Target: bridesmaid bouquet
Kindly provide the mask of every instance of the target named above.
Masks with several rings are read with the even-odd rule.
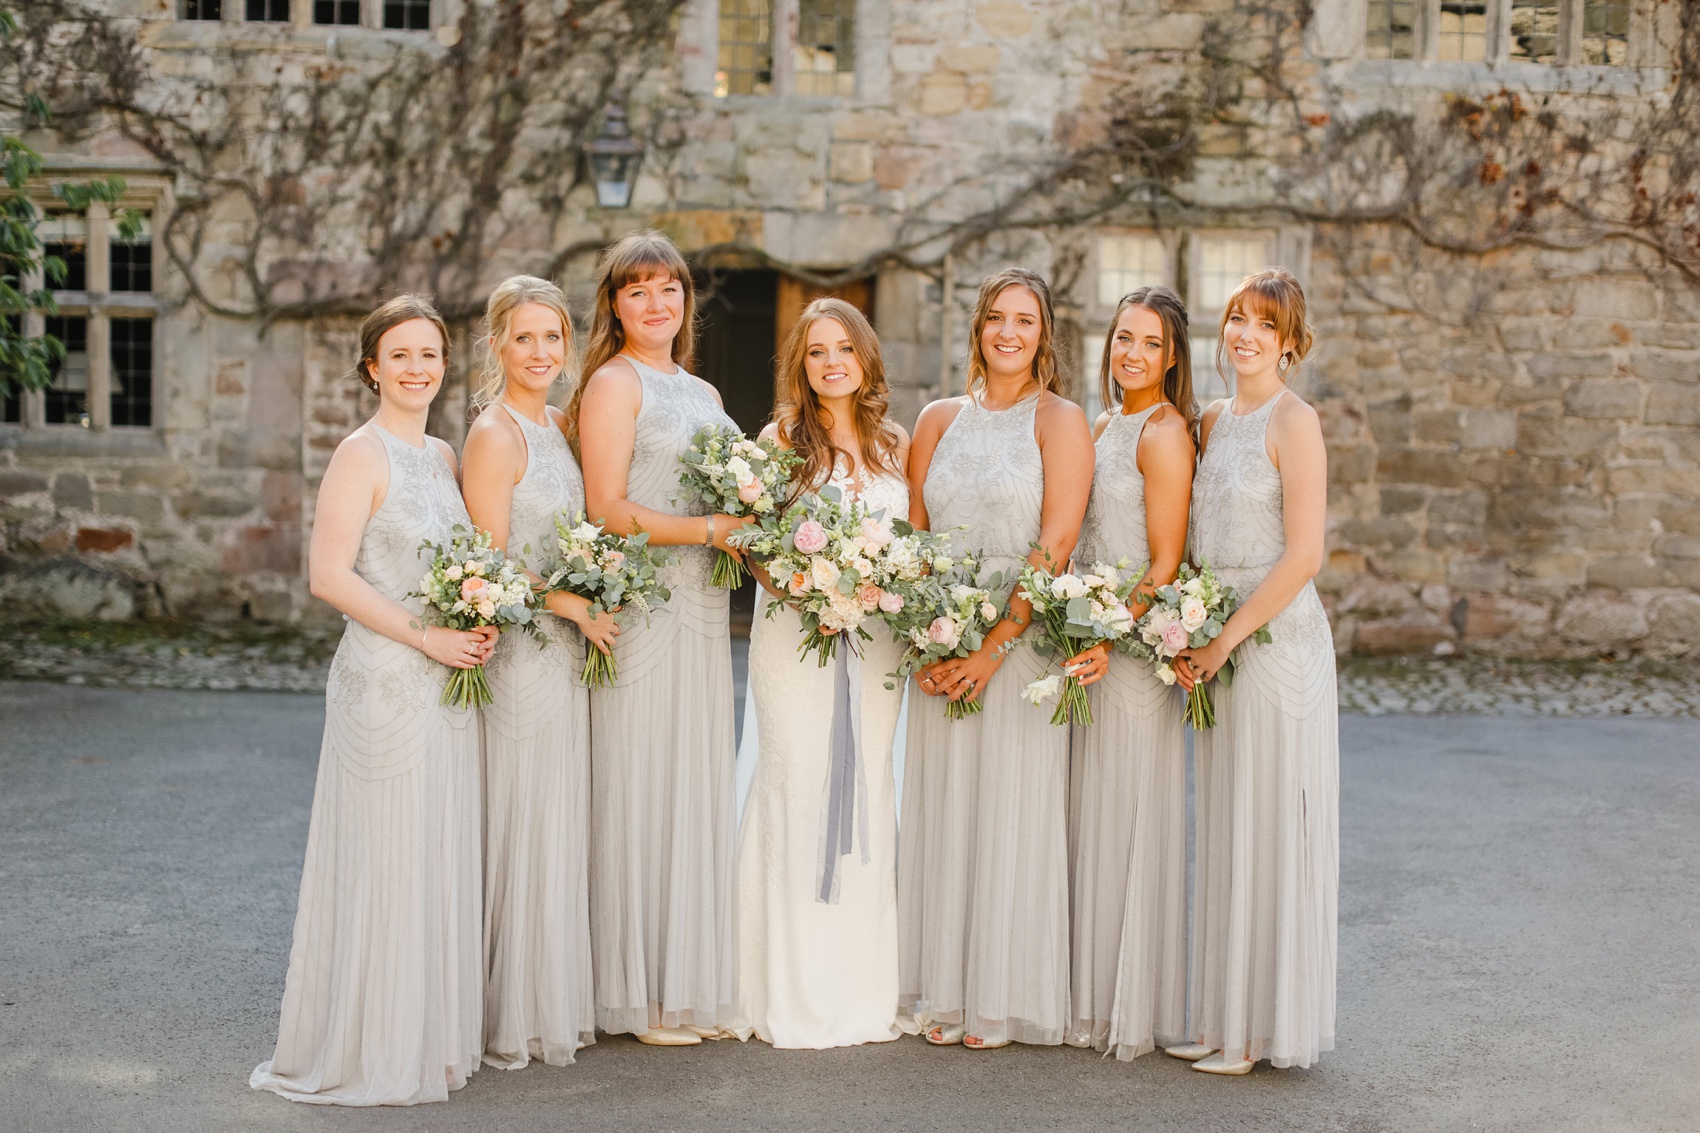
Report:
[[[775,586],[784,591],[791,606],[798,612],[806,631],[798,652],[814,651],[822,667],[835,657],[839,641],[852,633],[862,640],[872,640],[862,623],[879,612],[887,593],[878,585],[876,563],[895,539],[893,529],[854,503],[846,504],[840,489],[829,484],[816,493],[805,493],[782,514],[771,516],[736,533],[729,541],[761,560]],[[856,639],[850,639],[848,647],[859,652]],[[773,617],[777,606],[769,605],[768,616]]]
[[[995,574],[982,585],[978,579],[980,560],[973,554],[950,556],[946,537],[925,532],[911,532],[917,543],[916,553],[926,564],[926,572],[912,579],[895,579],[887,593],[893,598],[885,617],[899,643],[907,647],[897,670],[889,676],[899,682],[928,665],[951,657],[966,658],[981,646],[985,636],[1003,616],[992,594],[1001,584],[1001,574]],[[960,720],[984,710],[979,700],[948,700],[944,709],[949,720]]]
[[[564,515],[556,517],[556,556],[541,589],[543,594],[559,590],[588,599],[592,615],[634,609],[647,617],[672,597],[670,591],[658,571],[676,560],[668,549],[649,547],[649,534],[640,530],[627,537],[604,532],[600,525],[588,521],[581,510],[569,525]],[[611,686],[617,682],[617,662],[615,656],[589,644],[580,682],[590,688]]]
[[[767,440],[753,441],[734,427],[710,424],[698,430],[680,461],[686,466],[680,475],[681,485],[694,497],[718,512],[741,518],[774,516],[785,499],[792,472],[803,462],[800,456]],[[718,552],[710,581],[713,586],[730,590],[741,585],[748,574],[737,558],[723,551]]]
[[[1223,585],[1205,561],[1196,570],[1184,562],[1175,581],[1155,591],[1152,605],[1137,623],[1137,637],[1130,640],[1130,651],[1153,662],[1158,679],[1171,686],[1176,680],[1171,661],[1186,648],[1201,648],[1217,637],[1241,601],[1234,587]],[[1213,727],[1217,721],[1207,687],[1198,683],[1187,696],[1183,715],[1195,730]],[[1225,687],[1232,684],[1235,664],[1231,656],[1216,675]],[[1273,640],[1266,625],[1253,633],[1253,640],[1263,645]]]
[[[541,605],[521,561],[494,548],[490,533],[474,529],[470,534],[458,523],[451,529],[454,536],[447,548],[426,540],[418,549],[433,551],[433,563],[415,591],[406,596],[423,598],[433,624],[464,631],[493,625],[504,630],[514,626],[535,635],[538,631],[533,614]],[[489,704],[493,700],[483,665],[453,669],[441,701],[463,709]]]
[[[1040,631],[1033,643],[1038,651],[1065,659],[1100,644],[1120,642],[1132,632],[1136,620],[1127,603],[1142,573],[1123,574],[1128,564],[1124,558],[1114,565],[1097,562],[1087,574],[1055,573],[1028,563],[1022,568],[1019,587],[1031,605]],[[1093,721],[1088,697],[1077,676],[1065,668],[1061,674],[1046,674],[1028,685],[1023,694],[1036,706],[1061,692],[1059,702],[1050,720],[1054,726],[1072,722],[1089,726]]]

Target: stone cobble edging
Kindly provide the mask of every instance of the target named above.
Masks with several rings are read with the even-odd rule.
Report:
[[[340,628],[276,630],[243,625],[190,627],[153,623],[13,629],[7,650],[0,651],[0,679],[49,681],[99,686],[228,691],[322,692]],[[1354,714],[1581,716],[1619,715],[1700,716],[1700,666],[1645,662],[1509,661],[1465,656],[1441,660],[1341,659],[1339,682],[1340,711]]]

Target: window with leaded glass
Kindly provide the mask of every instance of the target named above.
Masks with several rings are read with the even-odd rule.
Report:
[[[360,22],[360,0],[314,0],[313,17],[315,24],[328,25],[359,26]]]
[[[245,18],[250,22],[270,22],[287,23],[291,21],[290,0],[246,0]]]
[[[719,36],[715,91],[717,96],[760,94],[770,93],[772,86],[773,34],[773,12],[770,0],[721,0],[719,11]]]
[[[1366,34],[1366,54],[1369,58],[1392,59],[1410,59],[1415,57],[1415,5],[1413,0],[1368,0]]]
[[[59,341],[64,346],[64,357],[53,367],[53,383],[45,392],[46,422],[50,424],[88,424],[87,397],[89,384],[88,319],[84,316],[49,316],[45,321],[45,332]]]
[[[149,318],[113,318],[110,323],[111,386],[110,390],[111,424],[115,426],[146,426],[152,424],[153,356],[153,320]]]
[[[383,9],[383,26],[388,29],[407,30],[430,30],[430,0],[384,0]]]
[[[799,0],[799,22],[794,54],[796,69],[796,94],[818,96],[849,96],[855,93],[854,27],[855,0]]]

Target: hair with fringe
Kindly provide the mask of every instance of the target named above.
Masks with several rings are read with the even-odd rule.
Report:
[[[1224,376],[1232,371],[1225,338],[1229,319],[1236,312],[1252,317],[1265,317],[1274,323],[1277,335],[1286,348],[1281,359],[1289,361],[1289,369],[1282,375],[1283,381],[1289,379],[1311,349],[1314,341],[1314,332],[1306,320],[1306,301],[1301,286],[1290,272],[1278,267],[1269,267],[1247,276],[1235,288],[1224,307],[1216,351],[1216,365]]]
[[[426,319],[437,328],[441,338],[443,359],[446,367],[450,348],[450,340],[446,323],[429,298],[421,294],[406,293],[386,301],[365,317],[360,328],[360,351],[354,374],[372,393],[379,393],[379,386],[372,374],[372,368],[377,362],[379,341],[384,334],[398,325],[414,319]]]
[[[804,459],[798,482],[807,490],[816,490],[829,480],[842,450],[832,443],[818,398],[807,380],[806,361],[809,335],[814,323],[827,318],[841,323],[863,371],[863,383],[855,395],[854,424],[865,468],[875,473],[901,473],[896,464],[899,436],[886,417],[890,394],[877,336],[864,314],[852,304],[835,296],[812,300],[789,332],[780,351],[777,370],[778,400],[773,417],[781,441]]]
[[[1162,398],[1180,412],[1189,432],[1195,435],[1199,414],[1193,384],[1187,311],[1180,298],[1166,286],[1140,288],[1122,297],[1112,317],[1105,339],[1100,372],[1101,388],[1104,405],[1113,412],[1118,411],[1123,395],[1112,375],[1111,354],[1117,327],[1124,312],[1131,308],[1141,307],[1153,312],[1160,319],[1167,362],[1161,385]]]
[[[1028,269],[1017,267],[1007,267],[989,276],[981,285],[971,324],[967,387],[970,393],[983,390],[986,386],[988,369],[981,339],[993,306],[1003,291],[1013,286],[1023,286],[1036,297],[1040,309],[1040,333],[1032,368],[1033,375],[1042,390],[1054,390],[1059,386],[1061,377],[1055,342],[1053,303],[1050,288],[1041,275]]]
[[[528,304],[542,305],[554,311],[561,319],[563,339],[562,374],[572,374],[575,370],[575,348],[571,316],[565,296],[556,284],[535,276],[519,275],[506,279],[493,290],[487,301],[485,315],[485,332],[480,341],[483,357],[476,381],[477,388],[471,400],[472,410],[480,411],[502,399],[507,379],[502,353],[511,339],[513,317],[519,309]]]
[[[584,388],[593,373],[622,350],[627,340],[615,310],[615,297],[622,288],[655,277],[666,277],[680,283],[683,294],[682,325],[673,341],[672,358],[677,365],[688,370],[694,359],[696,328],[696,302],[694,282],[685,258],[669,238],[654,229],[629,234],[604,251],[599,263],[591,328],[581,370],[566,409],[567,434],[576,451],[579,444],[579,419]]]

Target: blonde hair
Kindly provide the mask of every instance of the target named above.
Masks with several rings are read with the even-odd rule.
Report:
[[[376,364],[379,342],[383,335],[395,327],[413,319],[425,319],[437,327],[441,338],[443,359],[446,366],[449,355],[450,341],[446,323],[429,298],[421,294],[405,293],[386,301],[365,317],[360,328],[360,353],[356,363],[355,376],[374,394],[379,393],[379,386],[372,374],[372,366]]]
[[[820,319],[834,319],[842,325],[863,371],[863,383],[855,395],[854,424],[865,468],[877,474],[898,472],[894,461],[900,438],[886,418],[890,395],[877,335],[861,310],[837,297],[821,297],[810,303],[787,335],[778,359],[778,400],[773,417],[780,439],[805,459],[798,481],[804,489],[815,490],[829,480],[841,451],[832,442],[815,393],[808,383],[805,365],[810,329]]]
[[[615,297],[622,288],[661,275],[679,283],[684,294],[681,327],[673,341],[672,358],[679,367],[689,370],[694,358],[696,330],[696,301],[693,277],[683,256],[670,239],[656,230],[644,230],[622,238],[604,252],[599,263],[591,330],[584,355],[581,380],[577,382],[566,409],[567,433],[576,451],[579,441],[579,419],[584,387],[590,376],[625,347],[626,337],[615,311]]]
[[[1106,409],[1116,413],[1122,401],[1121,391],[1112,376],[1111,355],[1116,328],[1123,313],[1134,306],[1153,311],[1161,323],[1168,362],[1161,384],[1161,397],[1179,411],[1189,432],[1195,435],[1199,412],[1194,393],[1188,327],[1188,315],[1180,298],[1166,286],[1142,287],[1122,297],[1111,319],[1104,345],[1100,374],[1102,398]]]
[[[564,347],[561,372],[569,375],[575,372],[575,354],[572,322],[565,295],[554,283],[535,276],[520,275],[507,278],[493,290],[487,301],[485,316],[485,333],[480,342],[484,354],[471,404],[474,411],[480,411],[501,399],[507,381],[505,368],[501,355],[510,340],[513,317],[519,308],[528,304],[538,304],[553,310],[561,319]]]
[[[1059,386],[1061,375],[1055,344],[1055,324],[1051,291],[1042,276],[1026,268],[1007,267],[988,277],[981,285],[971,324],[967,387],[971,393],[985,388],[988,370],[981,339],[996,299],[1009,287],[1022,286],[1032,293],[1038,301],[1040,310],[1040,334],[1032,369],[1033,375],[1042,390],[1054,390]]]
[[[1235,288],[1224,307],[1216,350],[1216,363],[1220,374],[1231,373],[1225,337],[1229,318],[1237,312],[1248,317],[1265,317],[1274,323],[1277,335],[1286,348],[1280,359],[1290,365],[1281,373],[1284,381],[1309,352],[1314,342],[1314,332],[1306,320],[1306,301],[1302,288],[1291,273],[1282,268],[1272,267],[1248,275]]]

